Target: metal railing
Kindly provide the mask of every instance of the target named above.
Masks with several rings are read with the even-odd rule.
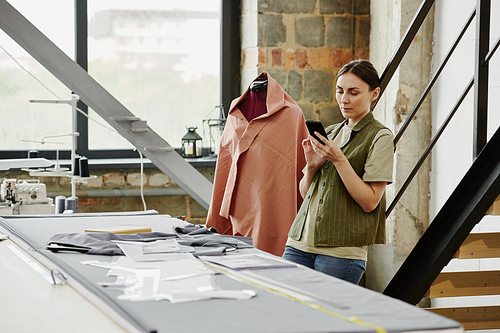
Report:
[[[476,59],[476,69],[474,77],[466,86],[447,117],[414,167],[397,193],[386,211],[386,216],[389,216],[432,150],[463,101],[474,85],[481,87],[487,92],[480,96],[475,88],[475,124],[474,128],[475,136],[475,146],[474,156],[476,157],[486,143],[486,124],[485,119],[487,112],[488,73],[483,73],[485,68],[488,69],[488,63],[500,44],[500,37],[496,42],[493,48],[482,55],[478,53],[485,47],[489,47],[489,32],[490,0],[479,0],[477,5],[481,10],[483,15],[476,15],[476,7],[472,11],[443,60],[439,66],[407,118],[395,136],[394,141],[395,147],[412,121],[445,67],[462,38],[476,17],[478,26],[477,41],[478,55]],[[434,4],[436,0],[424,0],[421,4],[407,30],[395,53],[381,76],[380,85],[382,95],[400,64],[410,45]]]
[[[482,218],[500,192],[500,129],[496,132],[490,140],[486,141],[487,119],[489,61],[500,45],[500,37],[490,51],[489,42],[491,0],[477,0],[476,8],[472,12],[440,65],[408,117],[396,135],[394,141],[396,145],[413,119],[473,20],[476,19],[476,53],[474,77],[469,81],[450,112],[432,139],[419,160],[387,209],[386,216],[390,214],[453,117],[470,90],[474,87],[474,161],[471,167],[432,222],[385,290],[384,294],[397,298],[412,304],[417,304],[440,272],[446,266],[472,229]],[[407,51],[413,39],[427,16],[435,1],[431,0],[423,0],[403,39],[381,78],[381,90],[384,91]]]

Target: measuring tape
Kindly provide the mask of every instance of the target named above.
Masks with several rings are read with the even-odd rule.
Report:
[[[278,294],[292,300],[314,309],[335,317],[346,321],[355,324],[373,329],[378,333],[388,333],[385,329],[379,326],[367,323],[355,316],[348,317],[327,309],[320,305],[314,303],[310,301],[305,300],[273,287],[259,282],[251,279],[247,276],[244,276],[241,272],[237,274],[235,271],[224,269],[218,266],[210,264],[205,262],[205,265],[227,276],[235,279],[258,287]]]

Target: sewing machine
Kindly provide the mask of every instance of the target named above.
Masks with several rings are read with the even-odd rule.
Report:
[[[0,205],[0,215],[23,215],[46,214],[54,214],[54,206],[52,198],[47,198],[45,184],[39,182],[39,180],[30,179],[24,180],[8,179],[4,179],[1,185],[0,192],[0,198],[6,202]]]

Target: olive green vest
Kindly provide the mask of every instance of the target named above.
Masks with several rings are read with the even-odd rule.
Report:
[[[315,219],[314,246],[331,246],[356,247],[374,244],[384,244],[386,239],[385,234],[385,210],[386,204],[385,193],[376,209],[369,213],[364,212],[349,194],[334,166],[330,161],[326,161],[316,174],[312,182],[291,228],[288,236],[295,240],[300,240],[303,231],[313,192],[317,190],[320,197],[317,213]],[[364,172],[364,167],[372,141],[379,130],[386,127],[376,120],[371,112],[354,126],[349,141],[341,149],[358,176],[362,179]],[[326,129],[329,139],[334,139],[345,122],[330,126]]]

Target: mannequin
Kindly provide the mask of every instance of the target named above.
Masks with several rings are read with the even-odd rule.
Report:
[[[259,77],[254,81],[250,85],[249,90],[250,90],[248,98],[244,99],[239,105],[240,110],[248,121],[251,121],[255,118],[267,113],[266,101],[267,93],[267,88],[268,84],[267,75],[263,77]]]
[[[232,102],[220,146],[215,174],[212,200],[207,217],[206,227],[213,227],[222,234],[251,237],[255,248],[280,256],[284,251],[288,232],[302,201],[298,188],[305,162],[302,142],[308,134],[303,113],[295,102],[268,73],[263,72],[254,80],[243,94]]]
[[[254,81],[251,83],[250,87],[250,91],[256,93],[266,90],[267,90],[268,81],[267,79],[267,75],[263,76],[265,77],[259,77]]]

